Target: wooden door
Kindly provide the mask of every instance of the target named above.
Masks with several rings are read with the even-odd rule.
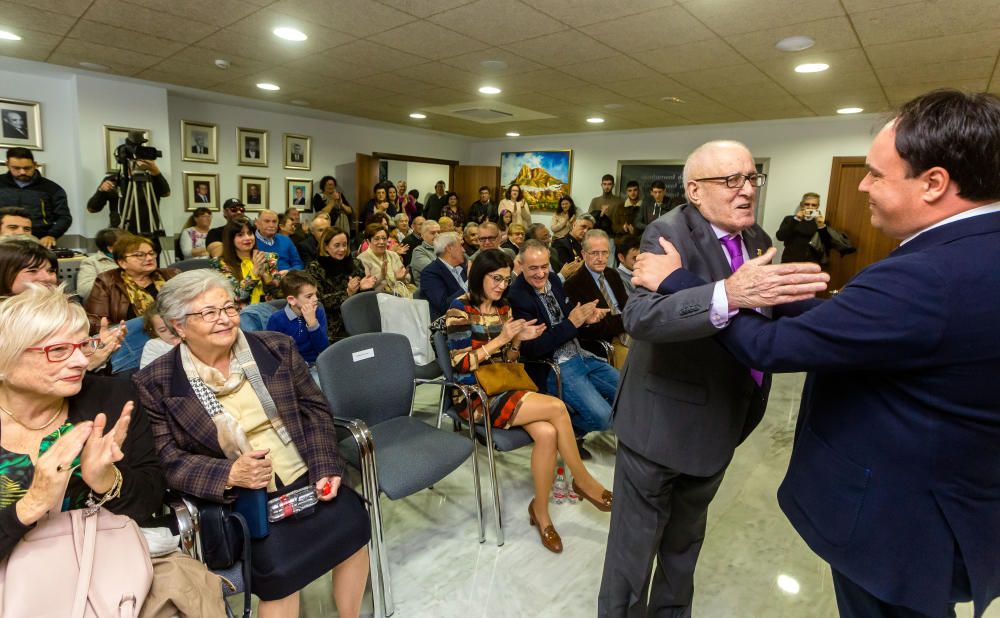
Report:
[[[354,223],[359,236],[365,222],[360,220],[366,204],[372,196],[372,189],[379,180],[379,159],[375,157],[356,152],[355,181],[355,194],[353,203],[355,214]]]
[[[457,193],[459,197],[459,204],[463,214],[467,215],[470,206],[479,199],[479,187],[484,186],[490,187],[493,202],[498,204],[503,195],[499,195],[500,175],[500,166],[479,166],[459,165],[454,168],[454,174],[451,186],[451,190]]]
[[[826,213],[826,223],[847,235],[857,249],[855,253],[843,257],[836,251],[830,251],[828,270],[831,277],[829,290],[839,290],[858,272],[867,266],[888,256],[890,252],[898,246],[898,241],[888,237],[871,225],[867,194],[858,190],[858,185],[867,173],[864,157],[833,157]]]

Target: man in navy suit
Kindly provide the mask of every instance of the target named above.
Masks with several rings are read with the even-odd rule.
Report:
[[[810,371],[803,393],[795,443],[786,476],[778,491],[778,503],[801,536],[830,565],[842,617],[954,617],[954,603],[973,600],[977,618],[1000,593],[1000,400],[993,382],[1000,373],[1000,268],[1000,97],[944,90],[932,92],[911,101],[876,135],[867,157],[868,172],[858,188],[868,194],[872,225],[902,244],[887,257],[863,270],[832,300],[807,304],[800,315],[771,320],[744,311],[718,337],[740,361],[771,372]],[[659,265],[676,256],[668,245],[666,258],[643,259],[651,268],[637,277],[642,285],[661,280],[664,288],[679,289],[699,283],[689,271],[678,270],[664,280]]]
[[[467,261],[457,233],[449,232],[436,235],[434,241],[434,247],[437,258],[425,267],[420,274],[420,295],[429,302],[431,321],[435,320],[445,313],[453,300],[467,291]]]

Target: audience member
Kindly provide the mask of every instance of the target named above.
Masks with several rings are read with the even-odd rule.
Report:
[[[513,215],[513,221],[524,225],[526,229],[530,227],[532,223],[530,211],[520,185],[513,183],[507,189],[505,195],[505,199],[500,202],[498,206],[499,211],[509,210]]]
[[[407,247],[406,253],[402,254],[403,261],[408,267],[412,260],[413,254],[416,249],[422,242],[422,231],[425,220],[423,216],[418,215],[413,218],[411,225],[412,229],[409,234],[404,237],[400,242]]]
[[[438,220],[440,227],[440,232],[451,232],[456,230],[456,226],[454,220],[447,216],[441,216]]]
[[[278,213],[277,228],[278,226],[278,234],[289,238],[292,242],[294,247],[295,242],[291,235],[294,233],[296,226],[295,220],[287,213]]]
[[[507,236],[507,232],[510,225],[513,224],[513,213],[509,210],[504,210],[500,215],[498,224],[500,229],[502,238],[501,243],[505,241]]]
[[[366,274],[375,276],[376,282],[373,289],[405,298],[411,298],[415,287],[406,281],[407,271],[399,255],[395,252],[388,249],[388,233],[382,226],[375,224],[369,224],[365,230],[366,239],[370,242],[368,248],[359,254],[358,258],[365,268]]]
[[[30,212],[23,208],[14,206],[0,208],[0,236],[20,236],[18,235],[32,236],[32,224]]]
[[[345,300],[359,291],[367,291],[375,288],[376,278],[365,274],[365,269],[359,260],[351,256],[347,232],[335,227],[331,227],[325,230],[320,240],[320,254],[307,266],[307,273],[317,282],[317,295],[326,315],[328,341],[334,342],[347,336],[343,323],[340,307]]]
[[[225,201],[222,209],[222,213],[226,223],[220,226],[210,229],[206,238],[206,246],[209,256],[213,258],[217,258],[221,256],[223,251],[222,238],[222,233],[227,224],[236,218],[244,217],[245,207],[239,198],[230,198]]]
[[[584,214],[578,216],[574,221],[570,229],[570,233],[563,237],[552,241],[552,247],[557,253],[560,263],[565,264],[582,260],[582,241],[586,233],[594,227],[594,218],[588,214]]]
[[[407,192],[407,180],[399,180],[397,184],[397,197],[396,201],[397,207],[397,212],[406,214],[409,221],[421,213],[418,212],[416,198]]]
[[[394,225],[390,235],[399,243],[403,245],[406,238],[410,233],[409,219],[406,213],[400,212],[395,217],[393,221]]]
[[[209,257],[206,243],[211,226],[212,218],[212,211],[205,207],[198,207],[186,221],[181,231],[179,241],[181,253],[176,259],[188,259],[198,257]]]
[[[621,281],[629,297],[635,292],[635,287],[632,281],[634,267],[636,258],[639,254],[640,238],[634,235],[629,235],[624,237],[620,243],[616,243],[615,248],[618,262],[617,270],[620,276]]]
[[[58,284],[58,261],[55,254],[33,239],[10,239],[0,244],[0,298],[20,294],[26,290],[29,284],[37,284],[54,289]]]
[[[448,192],[446,203],[442,211],[442,217],[449,217],[456,230],[464,228],[465,218],[460,209],[458,204],[459,198],[457,194],[453,192]]]
[[[424,216],[424,205],[421,203],[419,201],[420,192],[416,189],[412,189],[406,194],[412,199],[414,206],[414,217],[420,216]]]
[[[303,262],[308,265],[312,261],[319,255],[320,239],[325,231],[331,227],[330,218],[326,213],[320,213],[315,215],[303,239],[295,245]],[[345,229],[345,233],[350,233]]]
[[[635,231],[641,234],[646,228],[651,223],[670,210],[666,201],[666,190],[665,183],[660,180],[656,180],[651,183],[650,194],[650,199],[643,201],[638,210],[633,225]]]
[[[280,273],[293,269],[300,269],[304,267],[297,250],[289,237],[277,234],[278,228],[278,215],[271,210],[261,210],[256,219],[256,245],[258,250],[271,253],[277,255],[277,268]]]
[[[39,242],[46,248],[54,247],[57,241],[68,230],[73,220],[67,201],[66,193],[58,184],[44,177],[38,172],[32,151],[26,148],[16,147],[7,150],[6,157],[7,173],[0,175],[0,205],[22,207],[28,212],[32,223],[32,234],[39,238]]]
[[[490,188],[482,185],[479,189],[479,200],[471,205],[468,212],[470,222],[475,222],[480,224],[486,221],[491,221],[495,223],[499,221],[498,206],[492,202]]]
[[[419,285],[422,270],[429,264],[437,258],[434,249],[434,241],[437,235],[440,233],[441,227],[437,221],[431,220],[426,220],[422,226],[421,242],[413,251],[409,266],[411,273],[412,280]]]
[[[819,233],[822,247],[829,247],[831,243],[830,233],[825,224],[825,218],[819,209],[820,203],[820,196],[816,193],[809,192],[804,194],[796,210],[795,214],[784,217],[776,234],[777,239],[784,243],[781,259],[781,263],[796,262],[811,262],[819,264],[823,263],[825,256],[825,251],[818,251],[813,247],[812,238]]]
[[[284,216],[290,223],[287,234],[292,240],[294,245],[296,245],[305,239],[308,232],[308,226],[303,224],[301,220],[301,211],[296,206],[291,206],[286,209]],[[279,221],[279,227],[281,226]]]
[[[442,216],[442,212],[447,202],[447,195],[445,191],[445,181],[439,180],[434,187],[434,194],[428,197],[425,206],[425,217],[429,220],[437,220]]]
[[[256,229],[253,223],[245,217],[238,217],[227,223],[222,232],[222,255],[212,260],[212,266],[228,279],[235,292],[240,307],[277,298],[280,291],[280,277],[277,266],[277,254],[258,250],[256,246]]]
[[[315,194],[312,199],[312,208],[315,213],[323,213],[329,216],[331,224],[350,233],[353,228],[352,219],[354,214],[353,209],[338,188],[336,180],[333,176],[324,176],[319,183],[320,192]]]
[[[214,502],[230,502],[236,492],[266,491],[268,501],[306,487],[315,488],[320,502],[308,517],[293,517],[270,523],[268,536],[252,541],[251,582],[254,594],[261,599],[259,613],[263,616],[298,616],[299,590],[332,568],[334,596],[340,615],[358,616],[367,578],[369,526],[364,506],[357,494],[341,481],[344,470],[338,452],[333,417],[325,397],[310,377],[307,367],[288,336],[263,331],[244,334],[239,328],[239,306],[228,280],[213,271],[201,269],[183,273],[167,284],[158,302],[162,318],[183,340],[176,348],[133,376],[141,403],[148,409],[162,465],[169,487]],[[214,410],[216,422],[206,421],[207,410]]]
[[[180,343],[180,339],[166,324],[163,320],[155,303],[143,316],[143,329],[149,339],[143,346],[139,366],[140,370],[161,356],[169,352]]]
[[[500,247],[500,231],[498,225],[491,220],[479,225],[479,232],[478,236],[479,248],[468,258],[473,261],[482,251],[490,249],[501,249],[514,259],[517,253],[509,249]]]
[[[478,229],[478,224],[474,222],[469,222],[465,227],[462,234],[462,246],[467,256],[470,256],[479,250]]]
[[[577,211],[574,200],[570,196],[564,195],[559,198],[556,212],[552,216],[549,225],[553,238],[557,240],[567,235],[576,219]]]
[[[267,322],[267,330],[284,333],[293,339],[299,353],[312,370],[318,355],[329,345],[328,326],[324,310],[318,298],[317,283],[306,271],[294,270],[286,273],[281,282],[281,289],[287,303],[283,309],[272,313]]]
[[[502,244],[500,248],[509,249],[515,253],[515,256],[518,253],[521,245],[524,241],[526,231],[523,225],[519,223],[512,223],[507,230],[507,239]]]
[[[92,335],[101,330],[101,319],[106,318],[109,323],[116,323],[143,316],[147,309],[153,305],[163,284],[178,273],[177,269],[170,268],[158,269],[153,243],[148,239],[130,234],[125,234],[117,239],[112,249],[112,256],[119,268],[100,273],[96,278],[84,305],[90,321]]]
[[[369,200],[362,214],[361,221],[368,221],[370,217],[377,213],[384,213],[390,218],[396,215],[395,205],[389,202],[386,186],[382,183],[377,183],[373,188],[373,198]]]
[[[444,314],[454,299],[467,291],[467,260],[457,235],[453,232],[438,234],[434,242],[434,247],[437,258],[421,271],[420,288],[421,295],[430,304],[430,316],[432,321]]]
[[[617,210],[621,208],[624,203],[623,199],[613,193],[615,182],[614,176],[610,174],[606,174],[602,176],[601,183],[602,194],[593,198],[588,209],[588,213],[595,218],[595,228],[604,230],[609,235],[613,233],[613,222],[612,218]]]
[[[528,228],[527,235],[527,240],[536,240],[549,249],[549,253],[550,267],[553,272],[558,272],[563,280],[574,272],[582,265],[582,261],[577,261],[564,265],[558,258],[555,251],[551,250],[552,237],[550,231],[544,224],[538,223],[532,225]],[[521,249],[524,246],[522,242]]]
[[[573,477],[573,489],[601,511],[610,511],[614,497],[588,471],[581,460],[566,407],[562,401],[553,397],[524,390],[509,390],[493,395],[484,403],[477,396],[472,402],[465,400],[456,390],[455,399],[461,414],[467,419],[486,422],[499,429],[522,427],[535,441],[531,461],[534,495],[528,506],[529,522],[538,529],[543,547],[558,554],[563,550],[562,539],[552,524],[548,504],[557,456],[561,456]],[[475,373],[479,367],[496,362],[519,361],[521,348],[544,333],[545,326],[513,317],[504,295],[511,281],[512,259],[501,250],[489,250],[480,255],[471,267],[468,292],[453,301],[446,315],[448,345],[458,384],[477,384]]]
[[[623,242],[625,237],[635,233],[634,221],[642,204],[640,196],[640,187],[638,182],[634,180],[629,180],[626,186],[626,198],[622,203],[621,207],[611,211],[613,241],[616,247]]]
[[[104,228],[97,233],[94,240],[98,250],[81,261],[77,275],[75,293],[85,301],[90,294],[97,276],[104,272],[119,268],[114,259],[112,249],[118,239],[128,232],[119,228]]]

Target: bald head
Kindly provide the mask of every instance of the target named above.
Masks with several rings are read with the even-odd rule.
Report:
[[[754,225],[757,188],[745,178],[739,187],[729,187],[725,178],[737,174],[748,176],[756,174],[756,169],[752,154],[746,146],[739,142],[727,140],[707,142],[695,149],[688,157],[683,172],[686,193],[689,203],[693,204],[710,223],[730,233],[739,232]]]

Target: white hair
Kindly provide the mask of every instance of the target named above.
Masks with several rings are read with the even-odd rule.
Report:
[[[590,229],[585,235],[581,243],[582,247],[586,250],[588,249],[588,241],[594,238],[600,238],[610,243],[609,235],[604,231],[600,229]]]
[[[174,330],[173,322],[184,323],[194,301],[203,294],[211,290],[222,289],[232,298],[234,297],[233,287],[228,279],[214,269],[197,269],[181,273],[167,281],[158,293],[156,307],[161,318],[171,331],[177,334]]]
[[[0,304],[0,340],[3,344],[0,348],[0,382],[18,361],[25,350],[42,342],[63,330],[81,331],[85,338],[89,328],[87,315],[83,308],[64,292],[63,286],[53,289],[37,284],[28,284],[26,290],[20,294],[6,298]]]
[[[706,153],[717,148],[726,148],[739,147],[749,152],[749,148],[744,144],[738,141],[732,140],[715,140],[702,144],[690,153],[685,162],[683,170],[683,179],[686,201],[691,202],[690,197],[687,192],[687,184],[692,180],[693,168],[702,163],[702,160]]]
[[[433,243],[435,255],[439,256],[443,255],[450,245],[461,243],[457,232],[446,232],[437,235]]]

